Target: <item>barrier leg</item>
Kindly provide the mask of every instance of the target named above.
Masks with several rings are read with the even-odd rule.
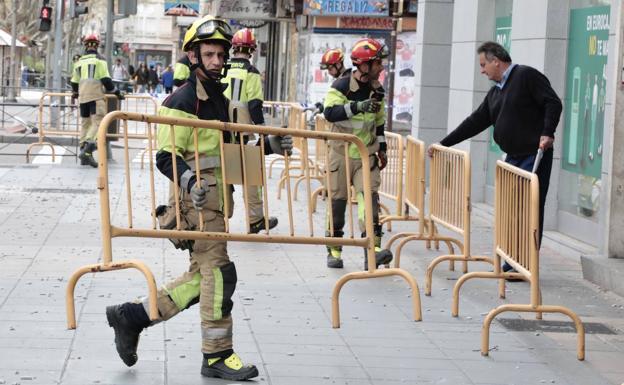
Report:
[[[499,276],[492,272],[472,272],[461,276],[455,284],[453,289],[452,302],[452,309],[451,313],[452,317],[458,317],[459,303],[459,292],[464,283],[468,280],[474,278],[495,278]]]
[[[54,147],[51,143],[45,142],[34,142],[36,143],[31,143],[28,147],[26,151],[26,163],[30,163],[30,153],[32,149],[33,148],[37,146],[48,146],[51,148],[51,152],[52,162],[55,162],[55,151]]]
[[[425,283],[425,295],[430,296],[431,294],[432,281],[432,277],[433,271],[438,264],[444,261],[448,260],[459,261],[463,261],[467,259],[469,261],[494,263],[492,259],[488,257],[479,256],[473,257],[468,258],[462,255],[443,255],[436,258],[431,262],[427,268],[426,272]]]
[[[421,321],[422,317],[421,304],[418,286],[415,279],[406,271],[402,269],[391,268],[389,269],[375,270],[371,272],[366,271],[349,273],[341,277],[335,284],[332,294],[332,328],[340,328],[339,298],[340,292],[345,283],[351,280],[358,279],[376,278],[394,275],[398,275],[404,278],[411,287],[412,293],[413,317],[415,321]]]
[[[86,265],[81,267],[73,273],[68,282],[66,293],[66,305],[67,323],[68,329],[76,329],[76,323],[74,297],[74,293],[77,282],[83,275],[89,272],[94,273],[133,268],[140,270],[146,278],[148,286],[149,306],[149,314],[150,320],[156,320],[159,318],[156,300],[157,289],[154,277],[150,269],[143,262],[136,260],[127,260],[125,261],[120,261],[108,264],[100,264]]]

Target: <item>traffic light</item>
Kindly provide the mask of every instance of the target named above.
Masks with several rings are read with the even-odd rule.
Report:
[[[73,5],[73,12],[72,17],[74,18],[78,17],[83,14],[87,14],[88,12],[88,5],[86,5],[84,0],[72,0],[74,4]]]
[[[41,8],[40,13],[40,20],[39,31],[41,31],[46,32],[51,30],[51,24],[52,8],[49,6],[45,5]]]

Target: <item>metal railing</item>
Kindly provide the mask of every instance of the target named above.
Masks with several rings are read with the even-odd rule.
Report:
[[[530,282],[530,304],[507,304],[499,306],[489,312],[483,321],[481,354],[487,357],[489,349],[489,336],[490,324],[498,314],[509,311],[520,312],[535,312],[537,319],[542,319],[542,313],[561,313],[571,318],[577,330],[577,359],[584,360],[585,353],[585,336],[584,327],[578,315],[568,308],[561,306],[543,305],[540,287],[539,266],[539,183],[538,176],[499,160],[496,167],[495,204],[495,227],[494,272],[474,272],[463,275],[454,286],[453,294],[452,315],[457,318],[459,310],[459,290],[466,281],[473,278],[490,278],[499,279],[499,297],[505,299],[505,278],[520,278]],[[500,265],[503,260],[512,266],[517,272],[503,272]]]
[[[412,291],[413,320],[421,320],[420,296],[416,280],[407,272],[399,268],[376,269],[372,216],[366,216],[365,223],[367,237],[360,238],[355,236],[351,219],[349,235],[343,238],[325,237],[324,221],[313,221],[310,201],[307,202],[308,221],[293,221],[294,210],[289,177],[286,184],[287,195],[288,229],[286,234],[274,233],[266,230],[264,234],[252,234],[237,232],[230,224],[228,215],[224,215],[225,232],[204,232],[202,226],[197,230],[183,230],[181,226],[181,204],[180,193],[177,187],[172,188],[172,205],[175,209],[175,228],[169,230],[158,229],[155,211],[157,200],[155,189],[155,168],[152,155],[152,125],[159,124],[159,130],[167,129],[171,131],[171,148],[175,148],[174,126],[192,127],[193,131],[194,148],[198,148],[198,130],[209,129],[220,131],[220,165],[228,165],[221,169],[223,180],[221,186],[224,199],[223,213],[230,213],[232,203],[227,199],[230,183],[242,184],[244,192],[248,183],[263,185],[265,220],[269,211],[268,191],[264,153],[264,135],[291,135],[301,141],[302,145],[307,147],[309,140],[343,141],[345,146],[355,145],[361,154],[367,154],[367,147],[354,135],[293,129],[145,115],[117,111],[108,114],[101,123],[98,135],[99,176],[97,180],[97,187],[100,192],[100,205],[103,251],[102,262],[84,266],[75,271],[69,279],[66,292],[67,320],[69,329],[76,328],[74,297],[75,286],[82,275],[91,272],[101,272],[132,268],[140,270],[147,280],[149,295],[149,313],[152,320],[158,317],[156,305],[156,286],[153,274],[143,262],[138,260],[113,261],[112,237],[141,237],[189,240],[209,240],[343,246],[359,246],[367,249],[369,270],[349,273],[340,278],[335,285],[332,294],[332,326],[340,327],[339,296],[342,286],[350,280],[373,278],[398,275],[407,281]],[[121,138],[124,146],[125,160],[124,175],[125,191],[118,206],[127,208],[112,218],[108,162],[105,152],[100,150],[110,136]],[[144,131],[148,134],[149,172],[131,172],[128,139],[133,137],[127,128],[129,122],[143,122],[147,127]],[[225,144],[223,138],[224,131],[232,133],[254,133],[260,136],[260,146],[255,147],[255,155],[249,156],[250,147],[242,144]],[[149,184],[149,205],[152,214],[144,212],[136,213],[132,208],[146,204],[133,191],[144,187]],[[370,186],[370,166],[368,156],[362,156],[364,186]],[[118,120],[122,127],[121,134],[107,135],[105,127]],[[372,212],[372,194],[370,188],[364,188],[364,200],[368,212]],[[194,152],[196,179],[200,180],[199,152]],[[289,176],[290,156],[284,156],[286,177]],[[198,213],[199,223],[203,223],[203,210]],[[177,175],[174,173],[173,186],[178,186]],[[172,155],[173,168],[176,169],[176,156]],[[254,175],[260,175],[260,181],[252,181]],[[248,209],[248,200],[244,194],[244,204]],[[306,184],[310,196],[309,179]],[[247,224],[249,220],[249,210],[247,210]]]

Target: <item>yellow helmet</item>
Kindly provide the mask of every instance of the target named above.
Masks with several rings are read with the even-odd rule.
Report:
[[[183,51],[189,51],[196,42],[212,40],[223,43],[225,45],[226,53],[230,48],[233,34],[231,28],[227,22],[223,20],[209,15],[207,15],[202,18],[195,21],[186,31],[183,42]]]

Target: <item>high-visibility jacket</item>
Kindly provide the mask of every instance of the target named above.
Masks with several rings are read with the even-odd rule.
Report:
[[[176,63],[174,66],[174,73],[173,77],[174,85],[179,87],[189,78],[190,74],[190,67],[191,63],[187,55],[183,55]]]
[[[324,100],[324,115],[327,120],[332,123],[332,131],[336,132],[353,134],[360,138],[368,148],[370,155],[380,150],[385,151],[384,125],[386,120],[384,99],[381,99],[381,107],[378,113],[356,112],[355,103],[378,96],[382,98],[385,93],[381,84],[377,81],[362,83],[355,79],[352,71],[345,74],[333,82]],[[355,145],[350,144],[348,150],[350,158],[359,159],[360,155]],[[344,153],[342,143],[329,143],[337,152]]]
[[[234,58],[229,61],[230,66],[226,77],[221,81],[229,86],[224,91],[226,97],[231,101],[232,108],[237,108],[237,122],[248,124],[264,124],[264,120],[262,108],[263,102],[262,80],[259,71],[252,65],[248,59],[240,58]]]
[[[72,85],[73,90],[79,93],[79,103],[86,103],[104,98],[105,91],[113,91],[115,88],[110,77],[106,61],[103,57],[98,54],[96,50],[89,50],[74,64],[72,77],[70,81]]]
[[[223,94],[223,88],[213,82],[199,83],[193,73],[186,82],[165,100],[159,109],[158,116],[207,120],[229,121],[229,103]],[[159,124],[157,136],[158,143],[157,164],[158,169],[171,180],[173,180],[173,162],[170,155],[175,152],[176,158],[178,180],[185,171],[195,169],[194,155],[195,151],[194,132],[193,127],[175,125],[173,129],[173,134],[175,138],[175,150],[171,144],[171,129],[169,125]],[[221,204],[223,203],[220,152],[220,130],[202,128],[198,130],[198,145],[200,170],[215,169],[214,173],[217,179]],[[223,133],[225,142],[230,142],[231,135],[228,130]]]

